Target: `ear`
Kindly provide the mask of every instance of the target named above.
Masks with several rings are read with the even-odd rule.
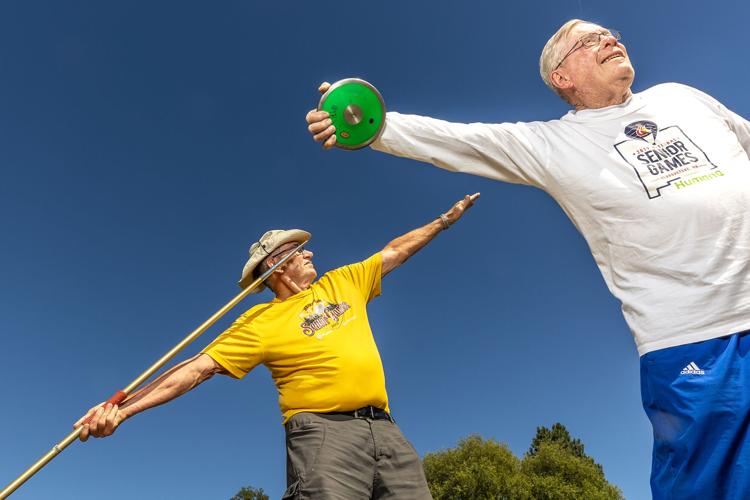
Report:
[[[569,89],[573,86],[573,82],[570,80],[565,72],[558,69],[550,73],[550,81],[553,86],[561,90],[565,90]]]
[[[266,258],[264,261],[265,265],[270,269],[274,264],[272,261],[271,257],[266,257]],[[281,269],[277,269],[273,272],[279,272],[280,270]]]

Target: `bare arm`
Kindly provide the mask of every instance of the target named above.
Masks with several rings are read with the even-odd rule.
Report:
[[[74,428],[80,426],[84,420],[93,414],[94,416],[88,424],[84,424],[80,437],[81,441],[86,441],[90,435],[97,437],[103,437],[111,435],[122,421],[149,408],[163,404],[187,392],[217,373],[223,371],[222,367],[206,354],[200,354],[173,367],[145,386],[132,394],[119,406],[106,405],[106,407],[96,406],[92,408],[74,424]]]
[[[454,204],[443,216],[423,226],[401,236],[393,240],[385,246],[381,252],[382,260],[382,267],[381,276],[385,276],[391,271],[402,264],[418,251],[425,246],[439,233],[460,219],[465,211],[473,205],[481,193],[476,193],[472,195],[467,195],[461,200]]]

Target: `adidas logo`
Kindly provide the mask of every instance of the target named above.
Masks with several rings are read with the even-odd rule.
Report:
[[[695,363],[696,362],[691,362],[685,368],[684,367],[680,373],[680,375],[692,374],[693,375],[704,375],[705,371],[699,368]]]

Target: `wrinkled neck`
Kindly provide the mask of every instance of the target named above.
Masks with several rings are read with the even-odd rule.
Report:
[[[630,88],[628,88],[623,91],[598,93],[582,93],[574,97],[573,104],[576,111],[579,111],[587,109],[598,109],[610,106],[623,104],[632,94]]]

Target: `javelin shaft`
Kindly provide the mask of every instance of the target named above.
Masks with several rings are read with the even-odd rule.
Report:
[[[279,267],[298,252],[306,242],[299,245],[291,252],[283,258],[205,321],[174,347],[121,391],[117,391],[108,402],[120,402],[129,394],[165,365],[169,360],[197,338],[226,313],[240,302],[254,289],[264,281]],[[77,439],[82,430],[82,426],[79,426],[24,472],[0,492],[0,500],[5,499],[43,467],[64,450],[68,446]]]
[[[261,277],[256,280],[226,304],[169,351],[122,390],[123,393],[129,394],[147,380],[160,369],[173,357],[188,345],[196,339],[225,314],[240,302],[256,287],[266,278]],[[277,264],[281,265],[285,261],[281,261]]]
[[[69,445],[77,439],[82,429],[80,426],[72,432],[56,445],[46,454],[30,467],[27,470],[0,492],[0,499],[5,499],[39,470],[65,449]]]

